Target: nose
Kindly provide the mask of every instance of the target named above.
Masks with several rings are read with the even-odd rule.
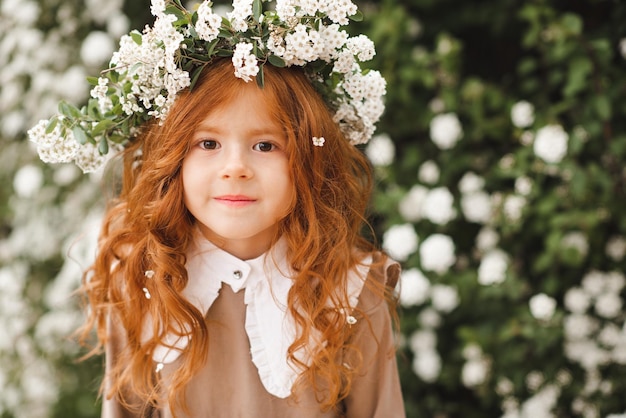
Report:
[[[224,179],[250,179],[253,175],[253,171],[251,168],[250,162],[248,159],[248,154],[243,147],[233,147],[223,153],[224,159],[223,165],[221,171],[221,177]]]

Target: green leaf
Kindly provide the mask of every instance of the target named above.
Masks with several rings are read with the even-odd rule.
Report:
[[[257,84],[261,89],[264,88],[264,65],[262,64],[260,64],[258,73],[256,77],[256,80]]]
[[[48,134],[52,133],[57,125],[58,121],[58,118],[54,117],[50,119],[46,127],[45,132],[47,134]]]
[[[254,20],[257,22],[259,22],[260,17],[262,13],[262,1],[260,0],[253,0],[253,4],[252,4]]]
[[[93,129],[92,130],[92,135],[97,136],[99,135],[115,124],[116,123],[111,120],[106,119],[97,123]]]
[[[58,109],[60,113],[70,119],[78,119],[78,120],[82,119],[84,115],[74,106],[64,101],[61,101],[58,106]]]
[[[275,67],[284,68],[286,65],[285,61],[282,58],[272,54],[268,58],[269,63]]]
[[[601,120],[607,120],[611,118],[612,114],[612,109],[611,104],[609,98],[605,95],[598,95],[592,99],[592,104]]]
[[[133,40],[137,45],[141,46],[142,44],[142,34],[136,30],[134,30],[130,32],[130,35]]]
[[[108,142],[105,136],[103,136],[99,142],[98,146],[98,150],[101,155],[105,155],[107,154],[109,149]]]
[[[233,50],[223,49],[218,49],[216,55],[220,57],[231,57],[233,54]]]
[[[72,132],[76,141],[80,144],[83,145],[87,143],[88,139],[88,138],[85,132],[80,125],[77,125],[72,128]]]
[[[94,86],[98,85],[98,82],[99,78],[97,77],[89,76],[88,75],[87,80],[89,84]]]
[[[356,22],[360,22],[363,21],[364,17],[363,13],[359,10],[357,10],[357,12],[353,15],[349,17],[349,19]]]
[[[202,66],[197,68],[196,68],[192,74],[192,78],[190,84],[189,90],[192,92],[204,68],[204,66]]]

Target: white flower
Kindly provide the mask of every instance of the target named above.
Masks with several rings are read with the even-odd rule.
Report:
[[[560,125],[548,125],[538,130],[535,140],[533,148],[535,155],[548,163],[559,163],[565,156],[567,152],[568,142],[568,135]]]
[[[431,160],[427,160],[420,167],[418,173],[418,178],[422,183],[429,184],[435,184],[439,180],[440,172],[439,168],[435,162]]]
[[[534,121],[534,106],[530,103],[526,101],[520,101],[513,105],[511,112],[511,119],[514,125],[519,128],[525,128],[531,125]]]
[[[453,287],[441,284],[437,284],[431,287],[431,302],[433,307],[438,311],[442,313],[447,313],[452,311],[458,306],[459,302],[459,297],[457,289]]]
[[[456,211],[453,207],[454,200],[452,195],[446,187],[439,187],[429,191],[422,206],[422,214],[425,218],[434,223],[440,225],[444,225],[456,217]]]
[[[610,319],[615,318],[621,313],[622,307],[623,305],[621,297],[617,294],[613,293],[606,293],[599,296],[596,300],[594,307],[597,314],[602,317]]]
[[[499,240],[499,236],[497,232],[493,228],[485,226],[479,232],[476,237],[476,247],[481,251],[485,252],[494,248],[498,244]]]
[[[614,261],[621,261],[626,254],[626,240],[621,236],[615,236],[610,238],[607,242],[605,250],[607,255]]]
[[[115,49],[114,43],[110,36],[106,32],[98,31],[91,31],[83,41],[80,50],[80,54],[82,61],[84,61],[86,65],[94,67],[99,66],[108,61]]]
[[[228,13],[227,14],[227,18],[231,20],[233,28],[237,31],[244,32],[249,28],[246,21],[248,17],[252,15],[252,0],[233,0],[233,11]]]
[[[529,195],[532,189],[533,184],[531,179],[528,177],[524,176],[522,177],[518,177],[515,182],[515,191],[519,194],[523,196],[525,196]]]
[[[404,261],[417,250],[418,244],[418,237],[412,224],[406,223],[407,224],[393,225],[383,234],[383,249],[393,258],[399,261]]]
[[[605,288],[605,278],[603,273],[597,270],[591,270],[585,274],[581,282],[583,288],[590,296],[595,297],[599,296],[604,292]]]
[[[430,135],[431,139],[440,150],[447,150],[453,148],[462,136],[463,132],[461,124],[456,114],[452,113],[438,114],[430,121]]]
[[[431,349],[422,351],[416,354],[413,360],[412,368],[415,374],[427,383],[432,383],[437,380],[441,371],[441,359],[437,351]]]
[[[539,320],[546,321],[552,318],[554,314],[556,306],[556,300],[549,296],[543,293],[535,295],[529,300],[530,311],[533,317]]]
[[[590,297],[582,288],[578,287],[574,287],[567,290],[564,296],[564,304],[567,309],[572,312],[577,314],[581,314],[585,313],[588,308],[590,304]]]
[[[419,250],[422,268],[442,274],[446,273],[455,262],[456,260],[454,243],[450,237],[442,234],[432,234],[421,243]]]
[[[240,42],[235,47],[234,53],[232,58],[232,62],[235,69],[235,76],[247,82],[251,81],[251,77],[256,76],[259,70],[257,58],[252,54],[253,44],[245,42]]]
[[[409,339],[409,346],[412,352],[416,354],[426,351],[433,350],[436,348],[437,340],[437,336],[435,332],[431,330],[417,330],[412,333]]]
[[[487,223],[492,217],[492,198],[485,192],[479,191],[477,192],[463,194],[461,197],[460,204],[463,215],[469,222],[482,223]]]
[[[422,328],[428,329],[432,329],[436,328],[440,326],[442,321],[441,316],[438,311],[430,307],[426,307],[418,315],[418,321]]]
[[[472,388],[478,386],[485,382],[488,374],[488,362],[482,359],[468,360],[463,366],[461,373],[461,380],[465,387]]]
[[[623,335],[620,329],[615,324],[609,323],[604,326],[598,334],[598,341],[606,347],[612,348],[617,346],[623,340]]]
[[[222,21],[222,17],[212,11],[210,1],[203,1],[198,8],[197,12],[198,14],[198,20],[196,23],[195,28],[200,38],[206,41],[211,41],[217,37]]]
[[[393,142],[389,135],[385,134],[380,134],[373,137],[370,141],[365,151],[366,154],[374,166],[388,166],[393,162],[395,155],[395,147]]]
[[[489,285],[502,283],[505,280],[509,262],[507,254],[499,249],[490,249],[483,257],[478,269],[478,282],[482,285]]]
[[[413,222],[420,220],[422,217],[422,210],[423,204],[428,194],[428,189],[421,185],[414,185],[409,191],[401,200],[399,203],[398,209],[400,214],[406,221]]]
[[[599,328],[597,321],[586,315],[582,314],[573,314],[565,317],[563,323],[564,334],[567,340],[581,340],[586,338]]]
[[[622,38],[619,43],[619,49],[620,53],[625,60],[626,58],[626,38]]]
[[[100,154],[96,146],[88,142],[80,147],[77,152],[75,160],[76,165],[85,173],[89,173],[94,172],[102,167],[106,162],[109,157],[110,159],[112,152],[104,156]]]
[[[79,145],[70,131],[66,135],[62,137],[61,128],[58,123],[50,133],[46,133],[46,128],[48,124],[48,120],[42,120],[27,132],[31,141],[37,145],[37,151],[41,160],[46,163],[63,163],[73,161],[78,151]]]
[[[400,289],[399,302],[404,307],[409,307],[423,304],[429,296],[430,283],[420,270],[413,268],[408,270],[404,270],[401,274],[399,284]]]
[[[30,164],[28,164],[20,168],[16,173],[13,182],[13,187],[17,196],[25,198],[31,198],[41,189],[43,182],[43,173],[40,167]]]
[[[461,179],[458,184],[459,191],[463,194],[468,194],[480,191],[483,189],[485,182],[484,178],[478,175],[473,172],[466,172]]]
[[[522,215],[522,212],[527,202],[526,198],[524,196],[516,195],[509,195],[504,199],[503,210],[505,215],[508,219],[512,221],[516,221],[520,219]]]
[[[573,231],[564,235],[561,241],[561,245],[565,248],[572,248],[576,250],[579,254],[579,255],[585,257],[588,253],[588,248],[589,246],[587,238],[582,232],[578,231]]]

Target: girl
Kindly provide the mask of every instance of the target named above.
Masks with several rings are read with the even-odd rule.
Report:
[[[169,105],[167,118],[156,116],[145,123],[123,152],[123,177],[119,196],[111,203],[106,213],[96,260],[85,276],[83,289],[89,302],[88,319],[81,333],[85,341],[94,327],[99,341],[92,355],[105,348],[106,368],[102,417],[404,417],[389,306],[400,269],[359,235],[372,186],[370,167],[362,154],[346,138],[343,120],[315,86],[316,80],[300,66],[241,65],[236,47],[232,60],[211,56],[194,75],[193,88],[184,88]],[[139,114],[128,101],[116,100],[110,105],[128,106],[127,114]],[[257,14],[249,25],[262,24]],[[184,31],[190,37],[201,29],[198,23],[195,31]],[[56,126],[49,122],[45,132],[53,132]],[[233,31],[236,15],[226,29]],[[74,127],[74,137],[83,133]],[[201,15],[189,21],[203,21]]]
[[[359,235],[371,185],[369,166],[359,151],[345,140],[322,100],[299,69],[267,68],[263,89],[234,77],[230,61],[223,60],[210,64],[192,93],[181,93],[164,124],[155,123],[124,153],[124,179],[121,194],[106,216],[98,257],[86,287],[91,306],[88,329],[96,323],[100,342],[106,345],[106,382],[103,416],[252,417],[403,417],[389,311],[384,303],[400,272]],[[310,138],[324,134],[324,147],[316,147]]]

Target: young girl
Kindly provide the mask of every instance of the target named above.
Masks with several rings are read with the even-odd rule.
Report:
[[[389,307],[400,268],[360,236],[372,184],[370,168],[362,153],[347,140],[337,116],[301,66],[265,66],[259,74],[242,77],[232,71],[236,60],[213,57],[198,73],[193,88],[183,89],[172,103],[166,118],[150,119],[124,151],[122,191],[106,212],[96,261],[85,277],[84,288],[90,307],[83,337],[96,327],[99,347],[105,347],[106,369],[103,390],[103,417],[404,417],[404,412],[395,357],[393,332]]]

